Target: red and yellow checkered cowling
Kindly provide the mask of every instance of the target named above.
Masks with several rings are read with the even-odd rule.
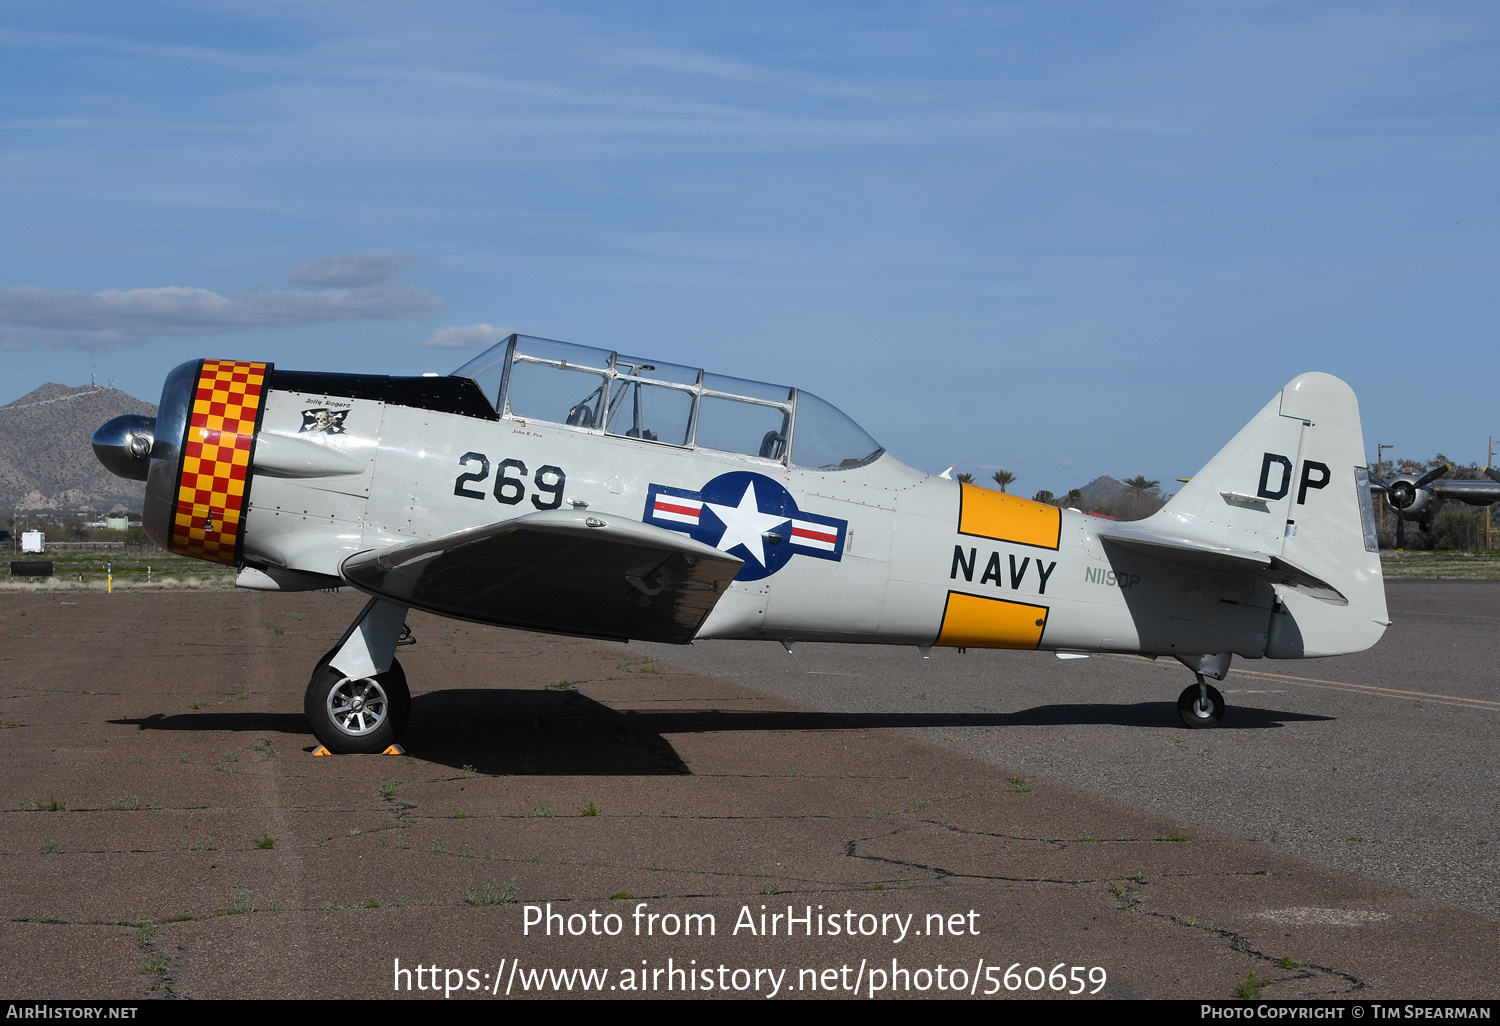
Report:
[[[185,439],[174,522],[172,548],[177,553],[226,564],[235,564],[240,539],[253,441],[263,405],[267,364],[224,360],[205,360],[199,375]]]

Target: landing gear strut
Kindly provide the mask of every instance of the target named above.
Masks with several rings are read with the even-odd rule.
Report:
[[[410,717],[411,701],[405,674],[393,655],[398,644],[410,644],[410,633],[404,623],[406,607],[380,599],[371,599],[340,642],[316,665],[304,697],[304,711],[314,735],[329,751],[337,754],[380,753],[400,739]]]
[[[1196,683],[1186,688],[1179,697],[1177,704],[1178,714],[1185,727],[1200,729],[1220,726],[1225,713],[1226,704],[1221,692],[1206,681],[1205,675],[1221,681],[1227,674],[1232,653],[1215,653],[1196,656],[1176,656],[1195,673]]]

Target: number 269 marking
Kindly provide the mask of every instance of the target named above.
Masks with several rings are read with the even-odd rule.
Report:
[[[505,459],[498,464],[493,493],[496,500],[505,505],[517,505],[525,497],[528,468],[522,460]],[[531,496],[531,503],[539,510],[557,509],[561,505],[566,476],[560,467],[545,464],[537,469],[532,479],[536,493]],[[484,492],[466,486],[470,484],[480,484],[489,478],[492,466],[486,454],[470,451],[459,458],[459,465],[466,468],[472,464],[478,464],[479,470],[467,470],[456,477],[454,495],[482,500],[486,497]]]

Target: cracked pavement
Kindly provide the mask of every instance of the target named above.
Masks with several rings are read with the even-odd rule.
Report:
[[[358,595],[205,592],[0,596],[0,860],[0,982],[11,997],[391,997],[394,962],[473,968],[489,984],[509,959],[534,967],[722,966],[849,972],[815,979],[866,979],[875,967],[963,969],[977,983],[985,967],[1102,967],[1105,997],[1230,998],[1250,978],[1264,997],[1495,998],[1500,936],[1491,917],[1291,855],[1277,846],[1062,781],[1034,767],[934,744],[922,733],[974,729],[963,710],[815,709],[747,683],[744,659],[717,676],[682,667],[718,646],[675,651],[531,635],[411,614],[419,644],[400,653],[415,699],[403,756],[315,758],[300,707],[307,674],[359,609]],[[909,937],[759,934],[734,925],[766,913],[912,917]],[[522,935],[527,905],[565,914],[616,913],[625,925],[620,936]],[[633,912],[714,915],[715,936],[634,936]],[[779,996],[829,995],[788,983]]]

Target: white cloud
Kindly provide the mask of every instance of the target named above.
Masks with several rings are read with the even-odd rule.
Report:
[[[436,330],[429,338],[417,343],[420,347],[452,349],[488,347],[504,340],[514,332],[509,328],[498,328],[486,323],[472,325],[447,327]]]
[[[180,337],[219,334],[259,328],[289,327],[348,320],[384,320],[423,316],[442,308],[444,299],[426,290],[406,287],[385,287],[354,289],[251,291],[229,296],[202,288],[171,286],[128,290],[115,289],[92,293],[24,287],[0,288],[0,348],[69,348],[96,351],[141,344],[156,336]]]
[[[421,257],[385,252],[373,252],[319,259],[297,266],[286,274],[286,281],[296,284],[320,286],[355,287],[370,285],[396,277],[409,267],[421,262]]]

